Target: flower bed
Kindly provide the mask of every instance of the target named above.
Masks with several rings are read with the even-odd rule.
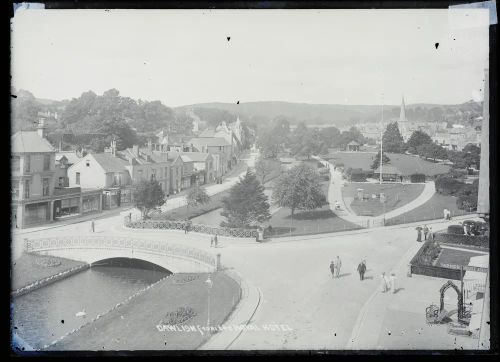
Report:
[[[436,241],[428,241],[427,240],[410,262],[410,269],[412,274],[416,274],[448,279],[459,280],[461,279],[461,270],[442,267],[434,265],[442,251],[439,245]]]
[[[177,276],[173,281],[174,284],[184,284],[197,280],[199,277],[199,275],[177,275]]]
[[[196,311],[190,307],[180,307],[175,311],[166,313],[165,317],[160,321],[159,325],[178,325],[184,323],[193,318],[197,315]]]
[[[47,268],[50,267],[54,267],[59,266],[61,265],[61,261],[57,259],[53,258],[43,258],[41,259],[37,259],[35,262],[35,264],[41,267]]]

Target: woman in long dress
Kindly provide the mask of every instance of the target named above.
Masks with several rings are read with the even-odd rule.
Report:
[[[419,225],[416,229],[418,233],[417,236],[417,242],[421,242],[422,240],[422,229]]]
[[[382,281],[381,286],[381,291],[385,293],[387,290],[387,281],[386,276],[384,271],[381,276]]]

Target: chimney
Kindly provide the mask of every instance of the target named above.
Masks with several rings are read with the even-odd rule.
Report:
[[[139,157],[139,146],[137,145],[133,145],[133,154],[135,157]]]
[[[113,139],[111,141],[111,152],[113,156],[116,156],[116,140],[113,136]]]
[[[39,120],[37,128],[37,132],[40,137],[45,138],[46,136],[46,132],[45,119],[43,118],[39,118]]]

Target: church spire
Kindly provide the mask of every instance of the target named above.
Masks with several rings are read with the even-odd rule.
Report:
[[[401,122],[405,122],[406,120],[405,107],[404,96],[402,96],[402,100],[400,112],[400,117],[399,121]]]

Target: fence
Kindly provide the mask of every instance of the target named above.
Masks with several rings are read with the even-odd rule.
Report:
[[[248,238],[258,238],[258,230],[254,229],[247,229],[229,228],[217,227],[200,224],[193,224],[188,221],[162,220],[132,220],[127,216],[124,221],[126,227],[140,229],[152,229],[175,230],[186,230],[205,234],[222,236]]]
[[[115,248],[141,250],[157,254],[168,255],[172,255],[190,258],[212,266],[216,266],[216,260],[214,256],[201,250],[182,245],[166,243],[162,241],[152,240],[135,239],[127,237],[97,236],[66,236],[64,237],[55,237],[36,239],[25,239],[25,251],[29,253],[52,250],[92,248],[93,249],[117,249]]]
[[[331,224],[326,225],[318,223],[316,225],[302,226],[281,226],[269,228],[264,229],[264,238],[275,238],[293,236],[312,235],[345,231],[358,230],[365,228],[366,227],[345,222],[347,223],[341,222],[343,223]]]
[[[432,247],[433,241],[426,241],[423,245],[419,250],[415,256],[411,259],[410,264],[410,269],[412,274],[416,274],[429,276],[434,277],[457,280],[461,280],[461,276],[465,274],[465,270],[462,271],[462,275],[460,269],[451,268],[447,268],[440,266],[435,266],[430,264],[432,257],[429,257],[427,251]]]
[[[438,210],[434,208],[430,208],[428,212],[421,214],[413,213],[413,215],[405,215],[405,214],[395,217],[388,219],[386,219],[385,224],[387,226],[419,222],[427,221],[444,219],[442,209]],[[455,211],[451,211],[451,218],[460,216],[473,215],[476,213],[460,210]]]

